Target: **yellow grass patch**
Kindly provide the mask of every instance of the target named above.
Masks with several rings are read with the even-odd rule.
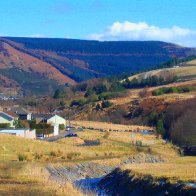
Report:
[[[180,181],[185,182],[196,182],[196,157],[181,157],[173,160],[169,162],[153,164],[154,163],[136,164],[130,164],[123,167],[121,168],[124,170],[129,169],[132,171],[132,175],[134,173],[143,176],[147,176],[149,175],[156,179],[166,179],[172,182]]]
[[[87,128],[101,129],[106,130],[134,130],[136,131],[141,129],[144,130],[152,130],[152,127],[146,126],[130,125],[115,124],[111,123],[102,122],[92,121],[74,121],[72,124],[76,126],[79,126]]]

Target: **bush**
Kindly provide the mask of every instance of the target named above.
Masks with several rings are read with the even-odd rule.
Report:
[[[83,98],[78,100],[73,100],[70,105],[71,107],[76,106],[82,106],[88,103],[86,99]]]
[[[9,128],[10,127],[10,123],[0,123],[0,128]]]
[[[148,121],[150,126],[156,126],[157,124],[158,118],[158,114],[155,112],[151,112],[149,116],[149,117]]]
[[[36,134],[48,134],[53,133],[53,128],[50,124],[42,123],[38,123],[40,124],[35,124],[35,127],[34,127],[36,130]]]
[[[27,160],[27,155],[23,154],[18,154],[18,159],[19,161],[23,161]]]
[[[57,156],[57,153],[55,151],[51,151],[50,154],[50,156]]]
[[[59,124],[59,128],[60,130],[64,130],[65,129],[65,125],[63,124]]]
[[[94,94],[94,92],[92,88],[88,88],[84,96],[85,97],[89,97],[89,96]]]
[[[112,83],[109,89],[109,91],[113,92],[117,92],[122,91],[125,89],[121,83],[119,82],[114,82],[116,83]]]
[[[76,157],[78,157],[82,154],[79,152],[71,152],[67,154],[67,159],[70,159],[71,160]]]
[[[97,92],[96,93],[96,94],[100,94],[104,92],[107,92],[107,87],[103,84],[99,84],[93,87],[93,91]]]
[[[166,134],[166,131],[164,127],[163,119],[159,119],[157,123],[157,128],[156,126],[157,133],[163,136],[164,138]]]
[[[110,101],[106,100],[107,101],[102,101],[101,105],[103,109],[104,108],[107,108],[113,105],[112,104]]]
[[[16,128],[24,128],[24,127],[21,120],[14,120],[14,123],[13,123]]]
[[[93,94],[88,97],[88,102],[97,102],[99,100],[97,95]]]
[[[153,96],[156,96],[164,94],[175,93],[181,93],[190,92],[196,90],[196,88],[191,86],[187,86],[185,87],[165,87],[153,90],[152,92]]]
[[[98,100],[105,100],[111,98],[112,98],[112,93],[110,92],[104,92],[100,94],[98,98],[100,99]]]
[[[29,125],[31,129],[35,129],[36,127],[36,120],[28,120]]]
[[[36,152],[34,155],[35,159],[37,160],[41,159],[41,158],[43,155],[39,153]]]
[[[52,151],[50,152],[50,156],[59,157],[63,155],[63,152],[62,151],[58,149],[57,151]]]
[[[96,106],[96,110],[98,111],[101,110],[101,105],[98,103]]]
[[[66,95],[65,91],[63,91],[59,89],[57,89],[54,94],[53,98],[55,99],[64,98]]]

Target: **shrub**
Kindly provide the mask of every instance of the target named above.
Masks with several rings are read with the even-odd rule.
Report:
[[[119,82],[114,82],[116,83],[112,83],[110,87],[109,91],[113,92],[117,92],[122,91],[125,89],[121,83]]]
[[[158,118],[158,114],[155,112],[151,112],[149,116],[148,123],[149,121],[149,125],[154,126],[158,125],[157,124]]]
[[[19,161],[23,161],[27,160],[27,155],[23,154],[19,153],[21,154],[18,154],[18,159]]]
[[[16,128],[24,128],[24,127],[21,120],[14,120],[14,123],[13,123]]]
[[[36,125],[36,120],[28,120],[29,125],[31,129],[35,129]]]
[[[97,84],[97,85],[93,87],[93,91],[97,92],[96,93],[96,94],[100,94],[104,92],[107,92],[107,87],[103,84]]]
[[[64,156],[61,156],[61,159],[66,159],[66,156],[62,155]]]
[[[65,129],[65,125],[63,124],[59,124],[59,128],[60,130],[64,130]]]
[[[55,151],[51,151],[50,154],[50,156],[57,156],[57,153]]]
[[[86,99],[84,98],[77,100],[73,100],[70,105],[71,107],[76,106],[82,106],[88,103]]]
[[[101,105],[103,109],[104,108],[107,108],[113,105],[112,104],[110,101],[106,100],[107,101],[102,101]]]
[[[165,87],[153,90],[152,92],[153,96],[156,96],[164,94],[175,93],[181,93],[190,92],[195,90],[195,87],[189,86],[185,86],[187,87]]]
[[[99,100],[97,95],[93,94],[88,97],[88,102],[97,102]]]
[[[64,98],[66,95],[65,91],[63,91],[59,89],[57,89],[54,94],[53,98],[55,99]]]
[[[50,156],[52,156],[59,157],[63,155],[63,152],[62,151],[58,149],[57,151],[52,151],[50,152]]]
[[[36,133],[37,134],[49,134],[53,132],[53,127],[49,124],[44,123],[40,123],[35,125]]]
[[[103,136],[104,139],[108,139],[109,135],[110,135],[109,132],[106,132]]]
[[[96,110],[98,111],[101,110],[101,105],[98,103],[96,106]]]
[[[88,88],[84,96],[84,97],[88,97],[94,94],[94,92],[92,88]]]
[[[34,155],[34,158],[37,160],[42,159],[40,158],[44,155],[41,154],[36,152]]]
[[[0,128],[9,128],[10,127],[10,123],[0,123]]]
[[[157,133],[163,136],[164,137],[166,133],[166,131],[164,127],[163,120],[164,119],[159,119],[157,123],[157,128],[156,126]]]
[[[76,157],[78,157],[82,154],[79,152],[71,152],[67,154],[67,159],[70,159],[71,160]]]
[[[161,95],[165,93],[164,92],[163,89],[156,89],[152,91],[152,95],[155,96]]]

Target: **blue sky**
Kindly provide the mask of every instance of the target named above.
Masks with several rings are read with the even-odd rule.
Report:
[[[177,43],[183,45],[196,47],[196,0],[0,0],[0,35],[12,36],[51,37],[85,39],[108,40],[159,40]]]

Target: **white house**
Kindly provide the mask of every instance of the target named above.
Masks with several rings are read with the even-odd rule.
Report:
[[[55,114],[33,114],[33,119],[35,119],[37,123],[42,122],[53,125],[53,124],[57,124],[58,125],[62,124],[66,125],[66,120],[60,116]]]
[[[11,127],[14,127],[14,120],[17,120],[18,119],[16,115],[15,117],[14,113],[13,115],[6,112],[7,113],[3,112],[0,112],[0,124],[3,123],[1,124],[5,123],[9,123]]]
[[[21,128],[15,129],[9,128],[7,129],[0,129],[0,134],[5,134],[18,136],[31,139],[36,139],[36,133],[35,129],[31,130],[27,128]]]
[[[62,124],[66,125],[66,120],[60,116],[55,114],[54,115],[48,116],[46,119],[46,123],[50,124],[54,124],[58,125]]]
[[[54,136],[59,135],[59,125],[61,125],[61,124],[65,126],[66,126],[66,120],[62,117],[58,115],[54,114],[33,114],[32,116],[35,121],[36,119],[36,123],[44,123],[51,124],[52,127],[53,125],[53,130],[54,130],[53,134]]]
[[[54,129],[54,134],[53,132],[54,136],[59,135],[59,125],[62,124],[65,126],[66,124],[66,120],[60,116],[55,114],[50,116],[49,115],[46,119],[45,117],[45,121],[47,124],[51,124],[52,125]]]

